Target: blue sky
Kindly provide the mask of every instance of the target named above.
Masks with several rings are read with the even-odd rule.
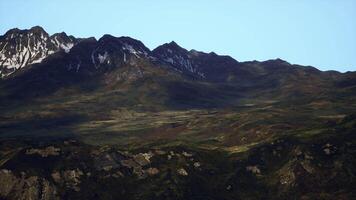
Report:
[[[106,33],[116,36],[129,36],[141,40],[151,49],[159,45],[173,40],[187,49],[194,49],[208,52],[213,51],[219,54],[230,55],[239,61],[256,60],[264,60],[280,58],[296,64],[311,65],[323,70],[356,71],[356,0],[222,0],[149,0],[100,0],[95,1],[85,0],[0,0],[0,34],[4,34],[8,29],[16,27],[26,29],[36,25],[40,25],[51,34],[64,31],[77,37],[86,37],[93,36],[99,38]]]

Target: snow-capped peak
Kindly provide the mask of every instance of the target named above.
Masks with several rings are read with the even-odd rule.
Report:
[[[185,49],[179,46],[176,42],[172,41],[172,42],[164,44],[160,46],[153,50],[153,54],[161,60],[172,66],[177,70],[182,72],[186,72],[185,71],[190,73],[195,74],[201,77],[205,77],[203,73],[199,71],[198,67],[194,61],[194,60],[190,58],[192,57],[191,53]]]
[[[28,30],[12,29],[7,32],[2,36],[0,36],[0,73],[1,77],[7,76],[15,71],[28,65],[36,63],[40,63],[44,59],[50,55],[63,49],[65,52],[69,52],[76,42],[76,39],[73,37],[68,37],[65,33],[55,34],[53,36],[49,36],[43,29],[42,27],[36,26]]]

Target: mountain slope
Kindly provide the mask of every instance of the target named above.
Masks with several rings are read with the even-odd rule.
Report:
[[[87,139],[102,133],[115,134],[134,130],[130,142],[136,142],[147,137],[178,139],[180,134],[190,133],[193,139],[214,139],[222,137],[219,142],[229,144],[244,144],[263,140],[280,133],[287,134],[292,130],[299,131],[321,126],[329,119],[334,121],[355,111],[355,73],[323,72],[314,68],[291,64],[280,59],[265,61],[239,62],[230,57],[184,49],[174,42],[163,45],[151,51],[140,41],[127,37],[117,37],[105,35],[98,40],[91,38],[76,40],[70,51],[60,50],[47,56],[42,62],[24,66],[0,80],[0,105],[2,121],[0,128],[6,136],[13,134],[31,136],[32,130],[38,135],[42,135],[42,124],[52,131],[59,130],[59,136],[64,132],[77,135],[89,133]],[[56,43],[49,45],[68,44],[75,39],[62,33],[51,36]],[[42,36],[43,29],[36,27],[29,32],[38,31]],[[172,135],[161,135],[162,131],[172,132]],[[127,119],[120,116],[130,112]],[[63,125],[55,123],[64,119]],[[164,119],[173,115],[177,117]],[[133,136],[139,132],[140,137]],[[303,118],[309,120],[299,121]]]
[[[27,30],[12,29],[0,38],[1,77],[0,82],[0,199],[187,199],[355,199],[355,152],[356,72],[341,73],[332,71],[320,71],[313,67],[291,64],[280,59],[264,61],[239,62],[230,57],[184,49],[174,42],[162,45],[151,51],[141,42],[133,38],[105,35],[99,39],[91,38],[79,39],[60,33],[49,36],[40,26]]]

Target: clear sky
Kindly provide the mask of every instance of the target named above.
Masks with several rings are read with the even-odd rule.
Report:
[[[323,70],[356,71],[356,0],[195,0],[80,0],[0,0],[0,34],[4,34],[8,29],[16,27],[26,29],[36,25],[40,25],[51,34],[64,31],[77,37],[86,37],[93,36],[99,38],[106,33],[116,36],[129,36],[140,40],[152,49],[159,45],[173,40],[187,49],[194,49],[208,52],[213,51],[219,54],[230,55],[239,61],[256,60],[263,60],[280,58],[296,64],[311,65]]]

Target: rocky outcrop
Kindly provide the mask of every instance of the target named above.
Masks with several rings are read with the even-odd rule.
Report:
[[[60,149],[58,148],[56,148],[52,146],[49,146],[43,149],[30,149],[26,150],[26,154],[28,155],[32,155],[37,154],[43,157],[54,156],[58,156],[60,153]]]
[[[183,168],[179,168],[177,171],[178,174],[182,176],[188,176],[188,172]]]
[[[54,185],[53,185],[47,180],[43,178],[36,176],[28,176],[24,173],[21,173],[21,175],[15,175],[11,170],[2,169],[0,172],[0,198],[8,199],[12,200],[26,200],[30,199],[49,200],[60,199],[57,195],[57,191]]]
[[[60,172],[56,171],[52,173],[52,177],[55,182],[70,189],[72,189],[77,192],[81,191],[80,190],[80,185],[81,181],[80,179],[84,174],[81,170],[77,169],[73,169],[75,170],[65,170]]]

